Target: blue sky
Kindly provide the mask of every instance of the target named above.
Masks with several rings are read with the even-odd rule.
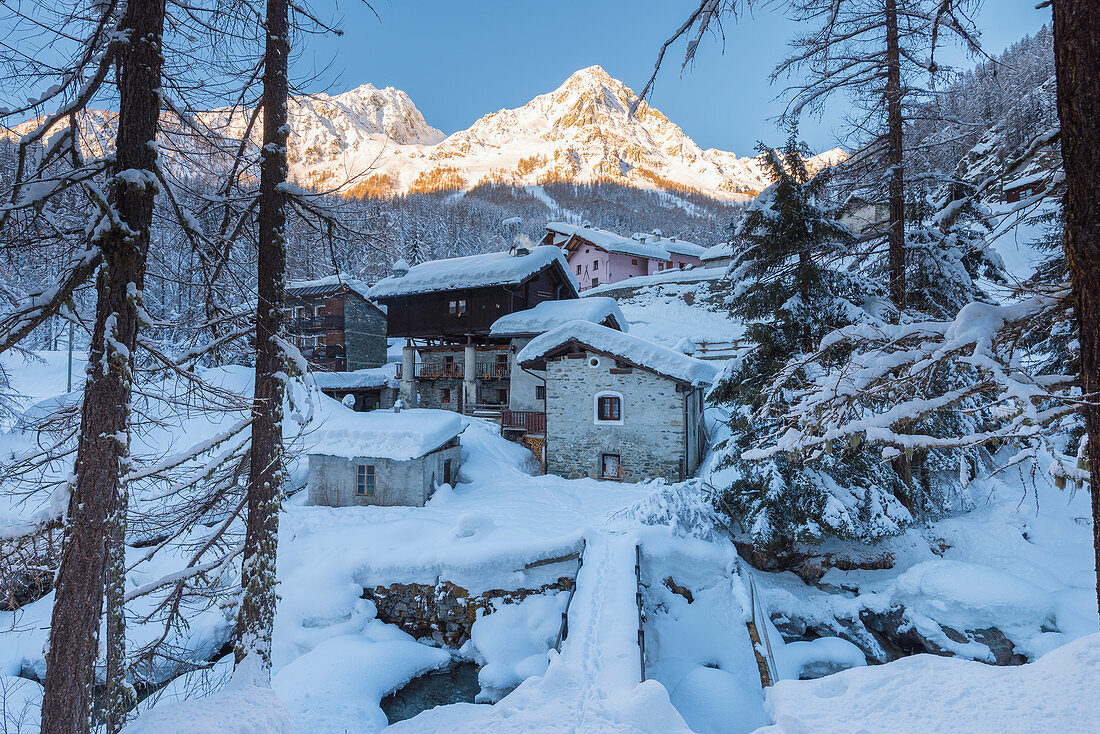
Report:
[[[368,82],[381,86],[394,86],[408,93],[430,124],[448,133],[464,128],[484,114],[522,105],[535,95],[550,91],[577,69],[597,63],[632,88],[640,89],[650,73],[657,48],[697,0],[405,0],[373,0],[378,18],[359,0],[317,0],[312,7],[340,19],[345,33],[340,38],[311,36],[296,66],[300,75],[320,72],[306,87],[310,91],[340,91]],[[786,40],[796,27],[776,12],[759,10],[737,23],[726,23],[724,40],[713,37],[703,41],[695,65],[679,75],[682,47],[671,51],[650,101],[700,144],[750,155],[758,139],[778,145],[783,137],[771,120],[783,107],[773,99],[781,90],[769,86],[767,76],[786,51]],[[1036,0],[986,0],[978,19],[986,49],[995,53],[1049,21],[1049,11],[1035,11]],[[838,104],[821,120],[803,122],[802,137],[817,151],[837,145]],[[957,50],[951,61],[963,65],[975,63]]]

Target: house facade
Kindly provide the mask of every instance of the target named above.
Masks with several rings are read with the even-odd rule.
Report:
[[[366,297],[367,287],[359,281],[342,274],[309,281],[291,281],[287,283],[285,311],[289,339],[298,347],[313,369],[320,371],[342,372],[381,367],[387,362],[386,314]]]
[[[553,247],[537,247],[429,262],[410,267],[401,262],[396,265],[394,275],[375,284],[369,292],[371,298],[385,305],[389,314],[387,336],[406,340],[398,375],[402,399],[406,405],[447,410],[496,417],[509,406],[514,357],[510,337],[492,333],[492,327],[501,317],[527,310],[547,301],[578,299],[579,291],[560,249]]]
[[[441,411],[411,410],[402,412],[378,411],[357,415],[352,420],[344,419],[340,426],[321,431],[316,436],[316,448],[308,454],[308,504],[338,507],[378,505],[423,507],[439,485],[456,483],[461,459],[460,434],[464,427],[458,415]]]
[[[314,382],[323,394],[343,403],[348,407],[357,412],[391,408],[394,404],[398,391],[397,364],[388,364],[380,367],[344,372],[313,372]]]
[[[565,251],[570,272],[577,280],[581,290],[626,280],[633,277],[650,275],[672,269],[683,269],[702,266],[703,247],[674,237],[665,237],[658,231],[651,233],[636,233],[628,238],[609,231],[586,226],[580,226],[559,222],[549,222],[542,244],[560,247]]]
[[[703,425],[704,392],[718,374],[716,366],[598,324],[575,320],[531,340],[517,356],[522,368],[545,371],[546,472],[569,478],[589,478],[633,482],[658,477],[677,482],[693,475],[706,452]]]

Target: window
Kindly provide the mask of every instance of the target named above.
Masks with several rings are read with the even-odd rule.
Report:
[[[636,258],[632,258],[631,260],[631,264],[634,265],[638,265],[638,261]]]
[[[595,419],[596,423],[605,423],[622,424],[622,396],[617,393],[603,392],[605,393],[598,393],[595,397]]]
[[[443,483],[445,484],[452,485],[452,462],[451,458],[444,461],[443,468]]]
[[[365,465],[361,464],[356,466],[356,494],[362,496],[373,496],[375,493],[375,467],[372,465]]]
[[[503,405],[508,405],[508,389],[497,389],[498,404]]]
[[[465,313],[467,309],[466,308],[466,300],[461,298],[458,302],[458,314],[461,315]]]
[[[443,388],[441,391],[441,402],[447,404],[451,403],[451,388]]]
[[[598,270],[599,266],[599,261],[594,259],[593,264],[593,270]]]
[[[537,385],[535,388],[535,394],[536,400],[546,400],[546,389],[545,385]]]
[[[576,267],[576,271],[579,276],[582,272],[582,267],[579,263]]]
[[[457,314],[457,301],[451,300],[449,303],[449,314]]]
[[[612,479],[617,480],[622,478],[620,454],[601,454],[600,461],[600,471],[601,479]]]
[[[594,287],[599,286],[600,282],[599,283],[599,278],[592,278],[592,287]]]

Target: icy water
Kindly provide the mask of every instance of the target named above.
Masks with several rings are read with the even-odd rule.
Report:
[[[413,680],[403,688],[392,694],[383,698],[380,704],[390,724],[412,718],[423,711],[443,705],[462,702],[472,703],[480,690],[478,679],[478,665],[463,661],[446,670],[423,675]]]

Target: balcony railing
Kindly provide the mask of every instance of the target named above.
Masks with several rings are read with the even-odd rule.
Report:
[[[456,362],[421,362],[414,365],[413,375],[414,379],[453,379],[460,380],[464,379],[464,364]],[[510,375],[509,364],[484,361],[477,363],[474,378],[481,380],[495,380],[508,379]],[[402,365],[398,364],[396,375],[398,379],[402,379]]]
[[[329,315],[325,316],[290,319],[287,324],[289,332],[301,334],[324,331],[343,330],[345,325],[344,315]]]
[[[529,411],[514,411],[505,409],[501,414],[501,423],[502,429],[510,429],[523,430],[530,434],[546,434],[546,416],[545,412]]]
[[[463,379],[463,365],[458,363],[440,362],[421,362],[414,365],[413,374],[413,379]],[[402,364],[397,364],[397,378],[402,379]]]
[[[476,374],[478,379],[509,379],[510,373],[508,362],[482,361],[476,363]]]

